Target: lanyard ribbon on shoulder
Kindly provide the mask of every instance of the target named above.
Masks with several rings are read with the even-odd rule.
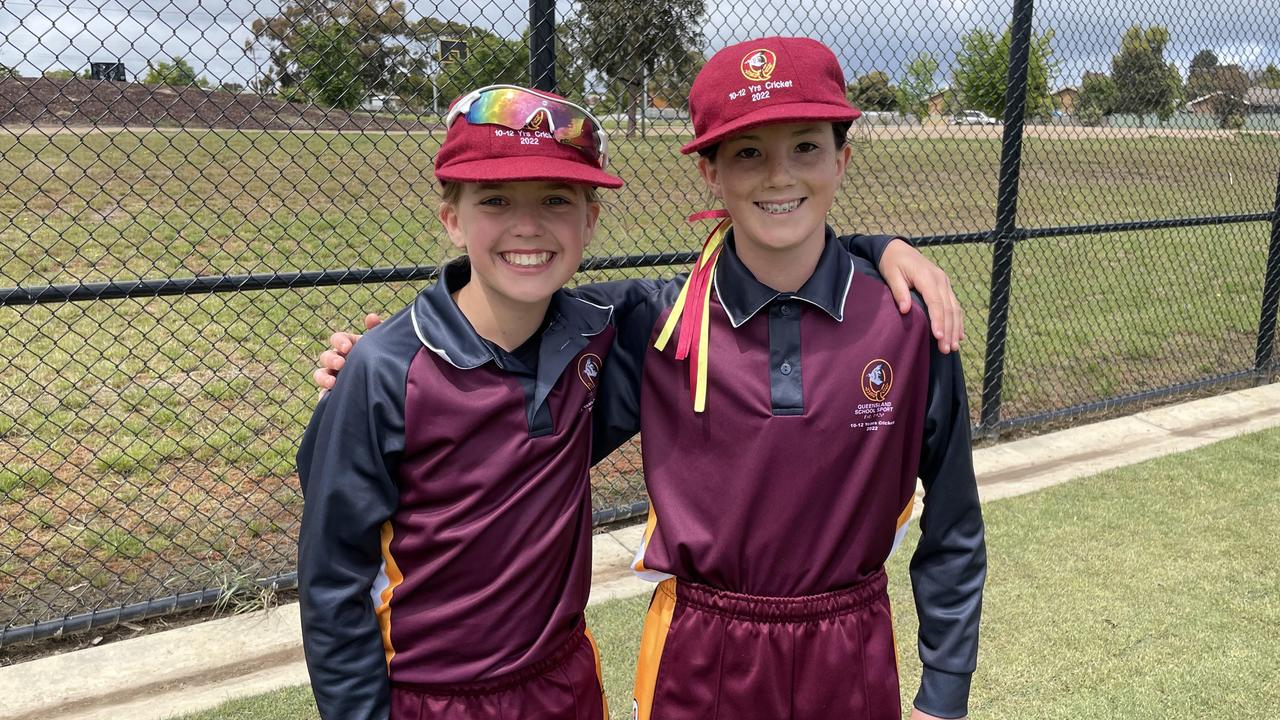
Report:
[[[656,350],[664,351],[678,323],[680,330],[675,356],[676,360],[689,360],[690,388],[694,411],[700,413],[705,411],[709,336],[709,302],[715,266],[723,250],[725,237],[731,227],[731,221],[726,210],[698,212],[687,219],[691,222],[706,219],[721,219],[706,240],[697,262],[682,288],[664,326],[655,343]]]

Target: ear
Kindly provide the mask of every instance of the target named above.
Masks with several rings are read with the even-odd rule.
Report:
[[[601,210],[601,206],[599,202],[588,202],[587,207],[586,227],[585,229],[583,247],[588,247],[591,243]]]
[[[442,202],[439,207],[438,212],[438,216],[447,233],[452,244],[457,248],[465,252],[466,250],[465,239],[459,224],[459,214],[456,206],[452,203],[446,202]]]
[[[851,159],[852,151],[851,144],[847,143],[837,152],[837,170],[842,182],[844,177],[847,167]]]
[[[699,155],[698,167],[706,185],[711,191],[714,197],[718,198],[722,198],[722,189],[719,180],[719,173],[716,165],[712,160],[705,156]]]

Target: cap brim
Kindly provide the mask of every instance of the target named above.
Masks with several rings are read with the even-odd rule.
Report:
[[[746,129],[766,124],[812,122],[850,122],[861,116],[861,111],[853,107],[818,103],[788,103],[763,108],[717,127],[714,131],[697,138],[681,147],[681,153],[689,154],[719,142],[731,135]]]
[[[494,158],[453,164],[443,169],[437,168],[435,174],[438,180],[457,182],[483,182],[487,183],[533,181],[563,182],[618,189],[624,185],[622,179],[581,162],[559,158],[541,157],[525,157],[521,158]]]

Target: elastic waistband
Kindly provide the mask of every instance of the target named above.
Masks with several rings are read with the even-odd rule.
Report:
[[[736,619],[770,623],[804,622],[843,615],[861,610],[887,593],[887,576],[882,568],[866,579],[850,587],[815,595],[784,597],[758,596],[727,591],[684,580],[668,581],[659,584],[659,591],[673,596],[678,604],[706,612]]]
[[[499,693],[525,684],[566,664],[575,652],[584,644],[590,642],[585,631],[585,624],[580,624],[565,642],[554,653],[543,659],[523,668],[482,680],[457,683],[425,683],[391,682],[391,688],[436,696],[475,696]]]

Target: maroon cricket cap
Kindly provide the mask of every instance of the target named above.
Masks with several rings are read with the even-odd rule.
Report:
[[[729,135],[745,129],[766,124],[814,121],[848,122],[862,115],[845,97],[845,82],[842,68],[832,51],[822,43],[808,38],[788,37],[769,37],[736,44],[718,51],[699,72],[690,90],[689,103],[696,137],[681,148],[681,153],[688,154],[721,141]]]
[[[623,180],[602,170],[586,152],[558,141],[547,132],[513,130],[500,125],[470,124],[464,115],[458,117],[447,130],[446,138],[435,158],[435,176],[442,181],[496,183],[522,181],[555,181],[611,188],[622,188]],[[558,100],[565,99],[549,92],[531,91]]]

